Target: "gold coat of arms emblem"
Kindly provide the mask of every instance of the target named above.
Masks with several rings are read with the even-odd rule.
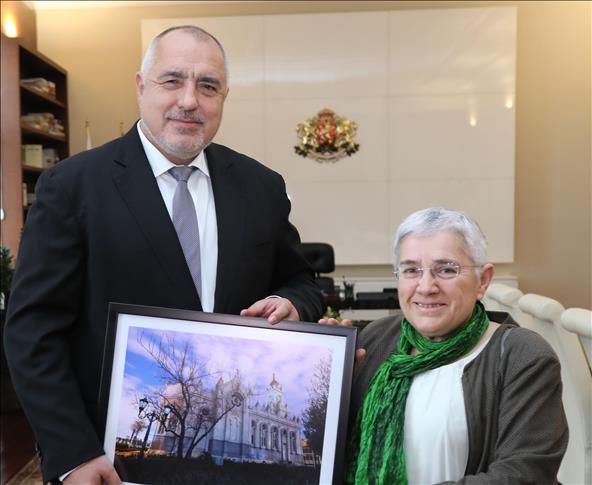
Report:
[[[357,131],[357,124],[343,117],[338,116],[334,111],[326,108],[317,113],[313,118],[308,119],[303,123],[298,124],[296,129],[299,144],[294,147],[296,154],[319,162],[334,162],[359,151],[359,144],[355,142],[354,137]]]

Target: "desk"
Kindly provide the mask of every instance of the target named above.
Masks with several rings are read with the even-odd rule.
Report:
[[[355,299],[340,299],[339,294],[326,295],[326,301],[333,311],[338,311],[340,317],[354,321],[360,321],[365,322],[374,320],[399,313],[398,290],[393,288],[389,288],[379,292],[358,292]]]

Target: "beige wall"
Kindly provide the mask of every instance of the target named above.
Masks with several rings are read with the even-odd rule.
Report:
[[[277,14],[317,12],[381,10],[400,8],[435,8],[511,4],[518,4],[518,41],[516,119],[516,231],[515,263],[500,265],[499,273],[517,275],[521,291],[538,293],[557,299],[565,306],[592,307],[591,272],[591,149],[590,144],[591,70],[591,2],[239,2],[198,5],[106,8],[37,11],[38,49],[68,70],[72,154],[82,150],[85,144],[84,123],[88,117],[94,146],[120,135],[120,122],[126,129],[138,118],[133,81],[141,55],[140,20],[150,18]],[[390,274],[387,267],[346,267],[337,269],[337,275],[364,276],[384,276]]]
[[[521,289],[554,297],[565,305],[591,307],[591,89],[591,2],[547,3],[543,6],[525,1],[519,8],[518,25],[518,39],[516,165],[516,250],[513,271],[518,275]]]

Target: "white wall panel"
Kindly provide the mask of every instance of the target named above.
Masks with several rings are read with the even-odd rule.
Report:
[[[327,242],[333,245],[337,257],[351,264],[383,264],[390,260],[390,249],[386,243],[389,237],[388,182],[379,182],[349,181],[328,184],[324,182],[301,182],[289,183],[287,187],[292,203],[291,220],[299,229],[302,240],[313,242]]]
[[[516,54],[516,9],[511,7],[390,11],[390,76],[389,91],[391,95],[406,94],[501,93],[514,94]]]
[[[387,91],[388,61],[388,15],[385,11],[359,13],[265,16],[265,62],[266,96],[270,98],[310,98],[322,100],[328,97],[386,96]]]
[[[393,179],[414,179],[483,178],[514,178],[514,108],[507,109],[503,95],[453,95],[431,96],[397,96],[390,99],[389,143]]]
[[[261,100],[247,99],[234,99],[232,92],[227,100],[223,115],[223,119],[215,141],[263,162],[267,160],[265,149],[265,141],[266,139],[264,105]]]
[[[305,241],[325,241],[334,245],[337,265],[390,264],[393,232],[402,219],[412,211],[438,204],[467,211],[480,222],[490,241],[490,258],[496,262],[510,262],[513,258],[514,224],[514,107],[516,47],[516,7],[510,6],[479,8],[431,9],[379,12],[142,20],[143,45],[168,26],[184,24],[198,24],[213,34],[224,44],[229,58],[231,91],[226,103],[224,119],[216,141],[255,157],[283,175],[293,202],[292,219]],[[295,154],[296,126],[326,107],[358,124],[359,152],[335,163],[320,164]]]

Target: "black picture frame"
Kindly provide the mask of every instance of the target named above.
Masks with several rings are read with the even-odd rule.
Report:
[[[100,427],[107,457],[113,461],[123,483],[135,484],[188,483],[313,483],[326,484],[342,482],[350,396],[357,328],[291,321],[270,325],[265,319],[176,309],[110,303],[99,402]]]

